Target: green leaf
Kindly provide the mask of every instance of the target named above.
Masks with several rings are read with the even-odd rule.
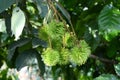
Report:
[[[111,74],[103,74],[98,77],[93,80],[119,80],[117,77]]]
[[[72,22],[71,24],[71,18],[68,12],[66,12],[68,11],[64,9],[64,8],[60,3],[56,2],[56,6],[62,13],[68,21],[71,26]]]
[[[41,76],[43,76],[45,72],[45,64],[43,62],[42,58],[40,54],[37,54],[37,58],[40,71]]]
[[[0,32],[6,33],[6,31],[5,20],[4,19],[0,19]]]
[[[110,58],[112,58],[116,56],[119,48],[120,46],[119,47],[119,42],[118,38],[114,38],[114,39],[110,41],[109,45],[106,50],[107,50],[107,54],[106,55]],[[117,57],[119,57],[118,55]]]
[[[90,27],[87,29],[85,30],[84,37],[87,43],[89,43],[90,47],[91,45],[91,50],[94,51],[98,46],[100,42],[100,37],[97,33],[97,31],[92,29]],[[89,29],[89,28],[91,29],[91,33]],[[92,33],[93,33],[93,34],[92,35]]]
[[[112,5],[106,5],[101,12],[98,18],[98,21],[100,34],[102,34],[104,38],[108,41],[112,40],[113,38],[117,36],[120,31],[120,11],[111,4]]]
[[[42,74],[43,76],[45,69],[45,67],[43,63],[42,59],[37,51],[33,49],[29,50],[27,50],[19,54],[16,60],[15,65],[18,70],[22,70],[21,69],[26,66],[31,67],[36,69],[40,69],[41,76]]]
[[[44,18],[48,12],[48,8],[46,0],[35,0],[35,2],[36,2],[39,13],[41,16],[42,17]]]
[[[23,45],[18,48],[17,49],[18,53],[22,53],[24,51],[32,48],[32,46],[31,39],[30,41]]]
[[[6,9],[10,7],[15,1],[16,0],[9,0],[11,1],[7,0],[1,0],[0,3],[0,13],[4,11]]]
[[[45,24],[50,22],[53,18],[53,11],[50,9],[49,9],[47,14],[44,18],[44,22],[43,23]]]
[[[19,70],[23,67],[28,66],[37,65],[38,64],[37,59],[36,53],[37,54],[35,50],[28,50],[26,51],[25,51],[19,54],[16,60],[15,64],[17,69]]]
[[[23,29],[25,25],[25,15],[23,11],[18,7],[14,8],[14,9],[12,13],[12,17],[11,22],[12,27],[11,25],[12,34],[15,35],[15,40],[18,40],[20,36],[22,33]]]
[[[47,47],[47,43],[44,41],[38,38],[33,38],[32,40],[32,44],[33,48],[37,48],[37,47],[41,46],[45,48]]]
[[[4,14],[6,14],[5,17],[6,15],[5,19],[6,31],[9,36],[13,35],[12,34],[11,27],[11,14],[8,13],[10,12]]]
[[[26,38],[22,38],[24,39],[21,39],[12,43],[8,46],[8,60],[11,60],[14,54],[16,48],[24,45],[28,43],[29,41],[30,43],[30,39]]]
[[[120,63],[116,65],[114,65],[115,71],[118,76],[120,76]]]

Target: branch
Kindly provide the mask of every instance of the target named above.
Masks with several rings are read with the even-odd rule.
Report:
[[[91,53],[90,58],[91,58],[99,60],[103,62],[115,64],[119,62],[118,61],[106,59],[107,58],[102,58],[92,54]]]

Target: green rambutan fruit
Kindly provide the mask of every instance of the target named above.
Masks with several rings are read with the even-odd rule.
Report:
[[[72,63],[74,63],[78,65],[80,65],[84,64],[87,60],[91,52],[90,48],[87,43],[83,40],[81,40],[79,45],[75,46],[71,49],[70,59]]]
[[[73,47],[76,41],[76,38],[68,32],[66,32],[63,38],[64,42],[63,40],[65,46],[71,48],[69,47]]]
[[[51,48],[47,48],[42,54],[43,62],[48,66],[55,66],[59,61],[60,56],[58,51],[55,50]]]
[[[61,48],[60,57],[59,64],[61,65],[65,65],[69,63],[69,55],[70,53],[68,49],[63,48],[62,50]]]
[[[49,36],[47,32],[47,30],[48,30],[46,26],[44,26],[40,28],[39,33],[39,38],[44,40],[47,41],[48,40],[48,36]]]

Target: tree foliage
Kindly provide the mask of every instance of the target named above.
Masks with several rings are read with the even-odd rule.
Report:
[[[120,1],[118,0],[60,0],[10,0],[12,1],[5,0],[1,0],[0,7],[0,68],[0,79],[5,80],[22,80],[24,77],[24,80],[30,79],[35,80],[46,80],[50,79],[55,80],[109,80],[120,80],[120,56],[119,58],[120,52],[120,39],[119,41],[120,35]]]

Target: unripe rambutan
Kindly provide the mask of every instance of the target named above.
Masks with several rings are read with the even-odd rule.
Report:
[[[71,51],[70,58],[71,62],[77,64],[77,65],[81,65],[85,63],[87,60],[91,52],[90,48],[87,43],[83,40],[81,40],[80,43],[80,45],[78,45],[72,48]]]
[[[59,61],[60,56],[58,51],[55,50],[51,48],[47,48],[42,54],[43,62],[48,66],[55,66]]]
[[[68,49],[63,48],[60,53],[60,57],[59,64],[61,65],[65,65],[69,63],[69,55],[70,53]]]

